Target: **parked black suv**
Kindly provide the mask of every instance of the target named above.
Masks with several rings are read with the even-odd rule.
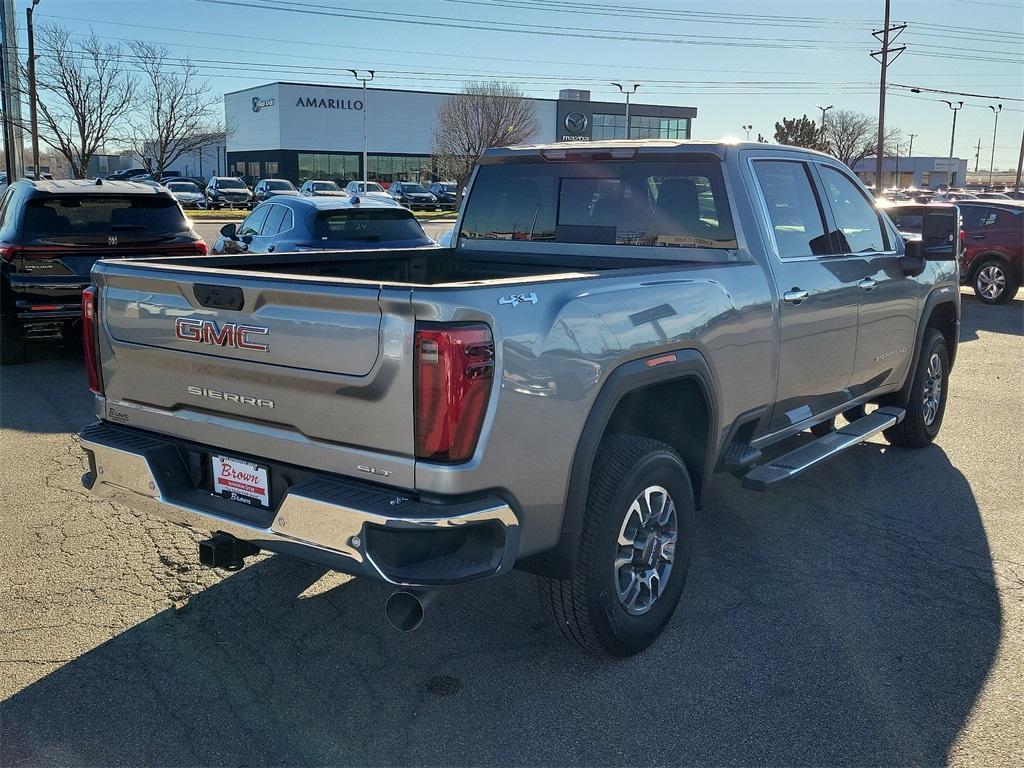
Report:
[[[225,207],[234,208],[252,208],[254,204],[252,192],[242,179],[235,177],[219,177],[215,176],[210,179],[205,189],[208,209],[217,209]]]
[[[76,336],[80,329],[82,291],[90,284],[90,271],[97,259],[137,256],[206,255],[206,243],[194,232],[174,197],[165,189],[142,183],[80,180],[35,182],[22,180],[10,185],[0,202],[0,272],[2,296],[0,308],[0,361],[3,365],[24,362],[26,336],[33,332],[62,329],[66,336]]]
[[[442,210],[455,210],[457,198],[456,185],[450,182],[434,182],[429,188],[429,192],[435,196],[438,206]]]

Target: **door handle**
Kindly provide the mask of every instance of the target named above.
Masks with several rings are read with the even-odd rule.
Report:
[[[986,236],[983,234],[974,234],[976,235],[972,235],[972,239],[977,240],[981,240],[985,239]]]
[[[810,294],[808,290],[802,290],[798,288],[791,289],[793,290],[788,291],[783,294],[783,299],[787,302],[795,304],[799,304],[808,298]]]
[[[870,278],[865,278],[858,284],[861,289],[870,292],[877,285],[876,281]]]

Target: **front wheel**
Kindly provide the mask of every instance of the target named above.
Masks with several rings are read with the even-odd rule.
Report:
[[[973,282],[973,288],[980,301],[987,304],[1001,304],[1006,303],[1013,299],[1019,289],[1019,283],[1013,269],[1000,259],[996,258],[989,258],[982,262],[975,270]]]
[[[592,471],[579,552],[572,576],[567,579],[540,578],[540,599],[565,637],[592,654],[625,658],[644,650],[660,635],[674,612],[685,584],[692,550],[694,502],[691,482],[683,461],[669,445],[647,438],[631,436],[610,436],[601,443]]]
[[[893,445],[910,448],[924,448],[933,441],[941,428],[948,391],[949,366],[949,356],[944,337],[936,328],[927,328],[925,333],[908,400],[905,405],[906,415],[903,421],[885,431],[884,436]]]

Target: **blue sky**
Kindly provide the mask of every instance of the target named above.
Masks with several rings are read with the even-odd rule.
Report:
[[[620,99],[610,80],[642,82],[636,101],[698,107],[694,138],[743,137],[744,123],[771,138],[777,119],[805,113],[817,119],[819,103],[876,114],[879,66],[867,55],[875,44],[869,32],[882,26],[884,0],[789,2],[634,0],[628,4],[607,0],[426,0],[415,2],[350,0],[42,0],[36,18],[113,39],[139,38],[166,45],[176,56],[191,56],[217,93],[275,80],[351,83],[348,67],[378,69],[375,86],[429,90],[457,90],[464,80],[495,77],[517,83],[528,94],[553,98],[562,87],[591,88],[594,99]],[[981,138],[981,168],[987,168],[993,126],[992,95],[1004,98],[996,147],[996,168],[1015,168],[1024,124],[1024,0],[893,0],[892,21],[909,23],[901,39],[909,49],[888,71],[891,83],[973,93],[981,96],[916,95],[899,88],[889,89],[887,123],[914,135],[914,155],[947,155],[952,114],[940,98],[966,101],[957,119],[956,154],[973,162]]]

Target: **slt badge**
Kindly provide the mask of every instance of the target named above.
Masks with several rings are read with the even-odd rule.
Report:
[[[529,293],[521,293],[499,298],[498,303],[502,305],[511,305],[513,308],[517,307],[522,303],[530,303],[536,305],[539,301],[535,292]]]

